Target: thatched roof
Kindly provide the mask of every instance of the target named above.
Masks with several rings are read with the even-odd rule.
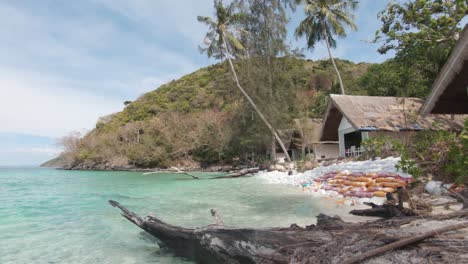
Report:
[[[303,118],[301,119],[296,119],[294,120],[295,126],[295,130],[299,132],[303,138],[305,144],[311,147],[311,144],[318,143],[320,139],[320,135],[322,127],[322,123],[320,119]]]
[[[322,119],[302,118],[300,119],[294,119],[293,126],[289,129],[282,129],[277,131],[280,137],[287,148],[300,148],[303,143],[308,147],[312,148],[314,144],[325,143],[337,143],[337,141],[329,142],[330,141],[324,142],[320,141],[320,136],[322,129]]]
[[[422,108],[422,113],[427,114],[431,113],[436,114],[468,114],[468,25],[466,25],[460,36],[447,61],[438,76],[432,88],[431,92]]]
[[[421,107],[423,103],[423,99],[413,98],[366,96],[330,95],[328,106],[323,122],[323,127],[320,139],[322,141],[334,141],[338,140],[338,129],[343,115],[356,130],[365,131],[398,131],[435,129],[434,123],[437,123],[439,128],[450,130],[460,130],[463,125],[463,121],[466,116],[430,115],[423,117],[418,115],[418,111]]]

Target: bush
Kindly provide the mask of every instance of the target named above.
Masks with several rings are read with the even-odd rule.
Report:
[[[459,134],[452,132],[443,130],[431,131],[424,131],[416,133],[412,138],[409,145],[400,145],[401,161],[395,166],[399,169],[416,177],[423,175],[432,174],[437,179],[452,182],[463,183],[467,181],[468,169],[468,118],[464,125],[463,131]]]
[[[395,155],[400,148],[401,143],[398,141],[387,136],[376,137],[370,138],[363,140],[362,145],[365,149],[364,156],[367,159],[374,159],[378,157],[384,158],[390,156]]]
[[[464,124],[464,128],[461,134],[458,136],[456,141],[452,142],[448,155],[448,157],[451,162],[447,164],[446,169],[447,172],[452,174],[456,183],[461,184],[467,182],[468,178],[468,118]]]

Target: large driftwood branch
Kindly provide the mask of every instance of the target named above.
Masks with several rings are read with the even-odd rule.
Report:
[[[199,177],[190,173],[183,171],[176,167],[171,167],[171,170],[156,171],[152,172],[143,173],[144,175],[155,174],[169,172],[180,174],[184,174],[190,176],[194,179],[199,179]]]
[[[203,178],[206,179],[220,179],[233,178],[237,178],[247,176],[251,176],[260,171],[260,169],[258,168],[250,168],[246,169],[243,169],[236,172],[221,176],[219,176],[208,178]],[[200,179],[199,177],[193,174],[183,171],[176,167],[171,167],[170,173],[171,172],[179,174],[184,174],[190,176],[194,179]],[[153,172],[149,172],[143,174],[145,175],[161,173],[169,171],[157,171]]]
[[[405,247],[407,240],[406,233],[411,232],[411,227],[400,227],[415,220],[426,221],[436,221],[448,219],[466,219],[468,215],[468,210],[459,211],[453,214],[421,217],[416,216],[401,218],[383,219],[371,222],[359,223],[346,223],[338,217],[331,217],[324,215],[318,215],[317,225],[308,226],[304,228],[294,225],[287,228],[234,228],[216,224],[200,228],[187,228],[171,225],[155,217],[149,216],[143,218],[132,212],[115,201],[109,201],[111,205],[120,209],[124,217],[147,232],[156,237],[161,245],[166,247],[176,255],[201,263],[333,263],[353,260],[354,256],[362,254],[368,256],[377,250],[382,247],[392,247],[391,243],[398,242],[395,250]],[[458,235],[450,239],[448,234],[433,243],[429,240],[419,245],[417,250],[412,248],[406,249],[405,256],[411,257],[412,261],[420,261],[426,263],[430,257],[440,263],[461,263],[468,260],[468,243]],[[393,260],[390,253],[384,250],[381,255],[375,256],[381,260],[389,262]],[[415,243],[432,236],[427,233],[410,243]],[[462,228],[468,221],[463,221],[457,228]],[[445,232],[454,228],[450,225],[445,227]],[[453,254],[450,250],[456,250],[457,254]],[[432,230],[438,233],[442,230]],[[435,250],[439,253],[434,254]]]
[[[190,176],[194,179],[199,179],[199,177],[187,172],[183,171],[176,167],[170,167],[175,170],[176,170],[178,174],[184,174]]]
[[[254,175],[254,174],[259,172],[261,170],[258,168],[250,168],[248,169],[243,169],[237,172],[228,174],[228,175],[214,177],[209,179],[218,179],[233,178],[237,178],[245,176],[249,176]]]
[[[351,214],[362,216],[369,216],[387,218],[400,217],[404,217],[416,215],[416,212],[410,209],[403,207],[402,189],[399,189],[398,192],[399,193],[398,198],[398,205],[393,197],[392,193],[386,193],[387,198],[387,202],[382,205],[377,205],[373,203],[364,203],[364,204],[373,207],[369,209],[355,210],[350,211],[350,215]]]

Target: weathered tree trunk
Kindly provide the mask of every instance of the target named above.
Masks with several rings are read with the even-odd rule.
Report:
[[[325,37],[325,41],[327,48],[327,50],[329,54],[330,60],[331,60],[338,77],[341,91],[341,92],[344,96],[345,92],[344,87],[340,72],[339,71],[336,64],[331,52],[331,49],[330,44],[328,40],[328,35],[325,30],[323,33]]]
[[[160,245],[166,247],[176,255],[201,263],[334,263],[340,263],[356,259],[356,255],[365,254],[369,252],[373,253],[384,248],[381,255],[366,254],[366,257],[375,257],[380,261],[388,263],[395,263],[411,259],[411,263],[465,263],[468,259],[468,243],[463,236],[446,234],[442,237],[427,240],[426,238],[448,231],[465,227],[468,214],[468,210],[461,211],[447,215],[397,218],[359,223],[346,223],[338,217],[331,217],[324,215],[318,215],[317,224],[303,228],[293,224],[287,228],[234,228],[216,224],[201,228],[187,228],[171,225],[151,216],[143,218],[130,211],[115,201],[108,201],[111,205],[122,210],[122,215],[130,221],[152,235],[158,238]],[[428,223],[428,230],[432,230],[432,225],[439,225],[438,233],[428,233],[420,230],[423,223]],[[408,240],[413,243],[420,242],[419,247],[404,248],[405,254],[401,257],[398,250],[403,248]],[[384,246],[400,241],[391,253],[386,251]],[[419,220],[418,226],[402,226],[410,223],[415,220]],[[440,220],[453,219],[447,223]],[[419,238],[410,241],[414,236]]]
[[[271,161],[275,162],[276,160],[276,140],[273,134],[272,136],[271,152]]]
[[[211,179],[218,179],[233,178],[237,178],[245,176],[249,176],[249,175],[253,176],[254,174],[259,172],[261,170],[258,168],[250,168],[248,169],[244,169],[227,175],[214,177],[210,178]]]

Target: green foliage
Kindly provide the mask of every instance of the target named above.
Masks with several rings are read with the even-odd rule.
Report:
[[[245,14],[241,13],[236,13],[235,3],[231,3],[225,7],[222,0],[214,0],[215,20],[209,17],[202,16],[198,16],[197,20],[205,25],[209,26],[209,30],[205,37],[205,46],[199,48],[201,52],[206,52],[208,57],[213,57],[217,59],[222,59],[226,57],[227,53],[224,46],[225,41],[234,49],[233,55],[244,49],[244,47],[236,35],[237,34],[238,36],[237,27],[242,21],[246,19]]]
[[[336,43],[335,36],[342,37],[346,37],[346,33],[345,26],[346,26],[355,31],[357,28],[353,21],[354,17],[351,13],[355,10],[358,2],[353,0],[305,0],[305,19],[301,21],[295,32],[296,39],[305,36],[307,40],[307,46],[309,49],[313,49],[316,43],[323,40],[326,44],[330,59],[334,66],[338,77],[341,93],[345,95],[345,92],[342,78],[331,52],[331,47],[336,47]],[[303,2],[298,0],[297,2]]]
[[[444,130],[426,131],[415,133],[411,139],[410,144],[399,146],[399,151],[401,155],[401,160],[396,167],[401,170],[416,176],[432,174],[438,179],[451,182],[464,183],[467,181],[468,149],[468,120],[466,120],[464,128],[462,132],[458,134],[457,133]]]
[[[199,146],[194,149],[193,149],[192,153],[194,160],[201,162],[203,165],[207,165],[217,163],[221,161],[221,157],[220,157],[218,152],[211,147],[210,146],[202,145],[204,146]]]
[[[369,95],[374,96],[403,96],[424,98],[429,92],[431,85],[431,81],[420,73],[417,68],[411,67],[410,68],[396,60],[390,59],[383,63],[379,64],[375,64],[370,66],[367,73],[362,76],[359,80],[361,87],[368,92]]]
[[[386,53],[390,51],[396,52],[396,57],[380,65],[373,66],[362,80],[362,84],[369,90],[371,95],[379,94],[405,96],[426,97],[437,75],[447,58],[456,41],[458,34],[461,30],[458,25],[468,12],[467,0],[455,0],[451,1],[439,0],[412,0],[402,3],[392,2],[378,15],[383,24],[382,28],[376,32],[374,42],[383,44],[379,49],[379,53]]]
[[[418,166],[415,160],[414,161],[406,151],[402,151],[401,155],[401,159],[395,166],[397,169],[402,171],[411,175],[416,179],[417,179],[421,176],[422,172],[422,171]]]
[[[93,163],[104,164],[114,164],[116,159],[119,166],[127,164],[141,167],[165,167],[174,165],[183,160],[195,160],[204,164],[231,162],[250,158],[254,152],[257,160],[262,159],[272,142],[271,135],[235,87],[230,73],[226,69],[227,64],[221,63],[199,70],[162,86],[155,90],[145,94],[125,107],[123,111],[115,114],[96,124],[96,128],[81,139],[78,147],[69,149],[69,164]],[[268,118],[280,129],[288,128],[294,118],[322,116],[326,106],[325,98],[330,92],[330,88],[325,86],[311,86],[311,81],[321,76],[333,76],[333,67],[329,61],[310,61],[289,57],[271,59],[271,63],[275,68],[271,98],[269,87],[259,83],[269,79],[261,67],[243,62],[235,62],[245,68],[250,66],[252,77],[248,77],[249,72],[240,69],[239,74],[245,78],[245,83],[251,83],[248,91]],[[353,77],[362,75],[367,70],[368,64],[359,64],[338,60],[344,72],[343,76],[349,85],[350,93],[364,94]],[[256,75],[260,80],[254,81]],[[333,82],[329,80],[321,83]]]
[[[464,124],[464,128],[458,137],[457,140],[451,143],[449,152],[448,153],[448,157],[451,162],[446,166],[446,171],[452,175],[452,178],[454,178],[456,183],[461,184],[468,182],[468,118]]]
[[[399,141],[387,136],[377,136],[379,137],[374,137],[363,140],[361,145],[366,149],[364,155],[366,159],[379,157],[384,158],[390,156],[394,154],[399,145]]]
[[[417,49],[422,49],[427,48],[428,56],[435,49],[439,49],[447,43],[452,45],[456,40],[457,33],[461,30],[458,26],[459,22],[465,17],[468,11],[468,4],[466,0],[454,0],[450,1],[440,0],[413,0],[403,3],[390,3],[385,10],[380,13],[379,17],[383,23],[382,29],[376,32],[376,42],[383,39],[384,43],[379,50],[382,54],[394,49],[398,56],[410,55]]]
[[[336,41],[334,36],[345,37],[346,33],[345,26],[347,26],[353,30],[356,30],[356,26],[353,21],[353,17],[350,13],[357,7],[357,1],[351,0],[307,0],[305,3],[305,8],[306,18],[302,21],[300,23],[295,32],[296,37],[301,37],[306,36],[308,48],[314,48],[316,42],[325,41],[332,47],[336,47]]]

